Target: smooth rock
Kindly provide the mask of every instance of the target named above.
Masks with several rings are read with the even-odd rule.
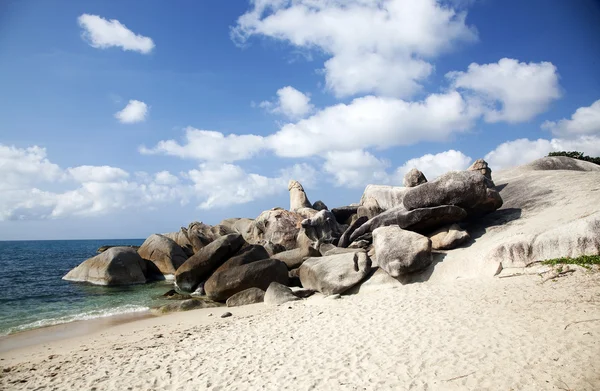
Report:
[[[63,280],[91,283],[97,285],[124,285],[141,284],[146,283],[147,263],[139,255],[135,249],[128,247],[113,247],[99,254],[86,260],[63,276]]]
[[[207,245],[187,260],[184,264],[180,266],[175,275],[175,281],[177,286],[184,291],[194,291],[196,287],[208,277],[215,270],[238,251],[244,244],[244,240],[240,234],[230,234],[220,237]]]
[[[410,169],[405,175],[403,179],[403,185],[408,188],[415,187],[422,184],[427,182],[427,180],[425,176],[422,172],[415,168]]]
[[[285,263],[288,269],[294,269],[299,267],[307,257],[317,257],[321,255],[319,251],[312,247],[301,247],[295,249],[286,251],[276,254],[273,258],[281,261]]]
[[[232,315],[232,313],[230,312],[226,312],[222,314],[221,317],[221,318],[225,318],[233,316]]]
[[[405,194],[411,188],[369,184],[365,189],[361,198],[360,205],[364,205],[370,197],[376,200],[379,206],[383,211],[403,205],[403,201]]]
[[[194,254],[194,250],[192,245],[188,238],[187,233],[187,228],[181,227],[179,231],[161,234],[164,236],[174,241],[180,246],[188,258]]]
[[[286,264],[276,259],[267,259],[231,268],[219,273],[214,273],[204,286],[207,296],[212,299],[218,301],[224,301],[233,295],[249,288],[255,287],[266,291],[271,282],[278,282],[284,284],[288,284],[288,270]]]
[[[326,204],[323,201],[319,200],[312,205],[312,208],[318,211],[324,210],[328,210],[328,208]]]
[[[397,226],[379,227],[373,231],[373,241],[377,257],[377,262],[380,268],[384,270],[392,277],[398,277],[404,274],[420,271],[428,267],[432,263],[431,244],[431,240],[425,236],[409,231],[404,230]]]
[[[460,227],[458,224],[452,224],[452,225],[443,227],[427,235],[432,242],[432,249],[437,250],[448,250],[453,249],[459,247],[463,243],[471,237],[468,232]]]
[[[264,298],[265,304],[270,305],[278,305],[283,304],[290,301],[296,301],[301,299],[294,295],[291,289],[286,286],[276,282],[272,282],[269,286],[265,293]]]
[[[366,217],[370,219],[378,215],[384,211],[379,205],[378,201],[372,197],[368,197],[361,206],[358,207],[357,212],[357,218]]]
[[[299,275],[303,287],[317,291],[327,295],[342,293],[362,280],[369,272],[371,265],[370,260],[365,252],[357,252],[353,253],[340,254],[316,258],[310,258],[305,261],[299,269]]]
[[[144,259],[148,260],[155,264],[163,275],[175,274],[176,270],[188,259],[188,257],[182,248],[173,240],[165,236],[157,234],[153,234],[147,238],[138,250],[138,254]]]
[[[264,302],[265,291],[261,289],[253,287],[242,291],[237,293],[233,295],[227,299],[226,304],[228,307],[232,307]]]
[[[304,190],[302,186],[298,181],[294,180],[290,180],[288,186],[290,197],[290,211],[294,212],[301,208],[312,208],[312,205],[308,199]]]
[[[578,171],[600,171],[600,165],[577,159],[561,156],[555,156],[551,157],[543,157],[519,168],[522,170],[547,171],[559,170]]]

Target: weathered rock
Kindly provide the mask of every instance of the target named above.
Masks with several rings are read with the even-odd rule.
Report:
[[[366,217],[370,219],[378,215],[384,211],[379,205],[376,199],[372,197],[368,197],[365,201],[357,210],[357,218]]]
[[[136,251],[138,250],[140,246],[132,245],[105,245],[98,248],[97,251],[98,254],[104,252],[109,249],[115,247],[126,247],[135,249]]]
[[[294,269],[299,267],[307,257],[317,257],[321,255],[319,251],[312,247],[300,247],[295,249],[286,251],[276,254],[273,258],[281,261],[285,263],[288,269]]]
[[[348,247],[348,249],[363,249],[367,250],[372,244],[372,240],[370,241],[364,240],[360,239],[362,240],[357,240],[352,242]]]
[[[488,165],[488,164],[485,160],[481,159],[477,159],[468,169],[467,167],[467,171],[473,171],[478,172],[484,176],[487,180],[486,182],[487,186],[491,188],[495,187],[491,174],[492,172]]]
[[[254,287],[266,290],[271,282],[278,282],[286,285],[288,281],[288,270],[286,264],[276,259],[267,259],[235,267],[218,273],[214,273],[204,286],[207,296],[212,299],[218,301],[224,301],[233,295],[246,289]]]
[[[460,227],[458,224],[452,224],[452,225],[443,227],[427,235],[432,242],[432,249],[437,250],[441,249],[446,250],[453,249],[459,247],[463,243],[471,237],[468,232]]]
[[[327,256],[339,254],[353,253],[360,252],[365,252],[365,250],[361,248],[346,248],[336,247],[324,253],[323,256]]]
[[[220,307],[222,304],[203,298],[193,298],[185,300],[178,301],[164,305],[151,311],[158,314],[164,314],[174,312],[178,312],[191,310],[195,309]]]
[[[288,250],[296,248],[296,237],[301,228],[300,224],[303,219],[302,216],[296,213],[284,210],[280,208],[275,208],[270,210],[262,212],[253,222],[249,229],[249,233],[246,240],[250,243],[260,244],[269,241],[275,244],[281,244]]]
[[[323,201],[319,200],[313,204],[312,208],[318,211],[324,210],[328,210],[328,208],[326,204]]]
[[[147,238],[138,250],[138,254],[144,259],[148,260],[155,264],[163,275],[173,275],[179,267],[188,259],[188,257],[181,247],[173,240],[165,236],[157,234],[153,234]]]
[[[66,274],[62,279],[70,281],[87,282],[97,285],[119,285],[142,284],[146,282],[147,264],[139,255],[135,249],[127,247],[113,247],[99,254],[86,260]]]
[[[319,247],[318,249],[320,254],[323,255],[324,255],[329,251],[334,249],[338,247],[330,243],[322,243]]]
[[[186,231],[188,240],[192,246],[194,254],[207,245],[220,237],[232,233],[227,227],[218,225],[216,226],[212,226],[199,222],[191,222]]]
[[[404,207],[400,206],[388,210],[368,221],[355,230],[349,239],[352,241],[358,240],[364,235],[380,227],[396,225],[403,229],[422,233],[426,233],[431,231],[438,227],[460,221],[467,217],[466,211],[457,206],[442,206],[418,209],[407,211]]]
[[[336,221],[340,224],[345,224],[352,216],[352,215],[356,214],[358,209],[358,205],[352,205],[348,206],[344,206],[331,209],[331,212],[335,217]]]
[[[301,224],[305,234],[311,241],[315,243],[314,247],[318,248],[321,243],[333,243],[337,241],[344,231],[344,227],[339,224],[331,211],[323,210],[313,216],[312,218],[303,220]]]
[[[265,249],[269,254],[269,257],[272,257],[277,254],[286,251],[286,249],[283,245],[274,243],[269,241],[265,241],[264,243],[261,243]]]
[[[367,216],[362,216],[357,219],[354,223],[350,225],[342,235],[338,243],[338,247],[345,248],[351,243],[350,240],[351,235],[361,226],[366,223],[369,219]]]
[[[487,213],[495,210],[502,206],[502,199],[496,190],[488,188],[485,177],[478,172],[470,171],[451,171],[441,176],[435,180],[410,189],[406,194],[403,201],[404,207],[408,210],[446,205],[451,205],[458,206],[466,210],[469,215]]]
[[[312,208],[312,207],[310,208],[300,208],[295,211],[298,215],[302,216],[302,219],[309,219],[316,215],[318,212],[318,211]]]
[[[179,231],[161,234],[164,236],[172,240],[180,246],[188,258],[194,254],[194,250],[192,245],[187,236],[187,228],[181,227]]]
[[[422,184],[427,182],[427,180],[425,176],[422,172],[415,168],[410,169],[405,175],[403,179],[403,185],[408,188],[415,187]]]
[[[377,262],[380,268],[384,270],[392,277],[398,277],[401,275],[420,271],[426,268],[432,263],[431,244],[431,240],[425,236],[409,231],[404,230],[397,226],[379,227],[373,231],[373,235],[374,245],[377,256]]]
[[[207,245],[187,260],[184,264],[180,266],[175,275],[175,280],[178,287],[184,291],[192,291],[216,269],[239,250],[245,242],[240,234],[228,234],[217,239]]]
[[[291,289],[286,286],[276,282],[272,282],[269,286],[265,293],[264,298],[265,304],[270,305],[278,305],[283,304],[290,301],[296,301],[301,299],[294,295]]]
[[[342,293],[362,280],[369,272],[371,265],[370,260],[365,252],[356,252],[354,253],[341,254],[315,258],[310,258],[305,261],[300,268],[299,273],[300,278],[303,287],[317,291],[327,295]]]
[[[367,185],[361,199],[360,205],[364,205],[369,198],[372,198],[376,200],[379,206],[383,211],[403,205],[403,200],[405,195],[410,188],[402,187],[397,187],[381,185]]]
[[[233,295],[227,299],[226,304],[228,307],[232,307],[264,302],[265,291],[258,288],[253,287],[242,291],[237,293]]]
[[[298,181],[294,180],[290,180],[288,185],[288,189],[290,194],[290,211],[294,212],[301,208],[312,208],[312,204],[310,203],[302,186]]]
[[[257,261],[266,259],[270,258],[269,254],[263,246],[259,245],[248,245],[242,247],[237,253],[226,261],[220,266],[216,269],[214,273],[222,272],[228,269]]]
[[[580,171],[600,171],[600,165],[589,162],[563,156],[555,156],[551,157],[543,157],[519,168],[522,170],[547,171],[557,170]]]

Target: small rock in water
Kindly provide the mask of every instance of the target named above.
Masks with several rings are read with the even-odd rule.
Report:
[[[230,312],[226,312],[222,314],[221,317],[222,318],[231,317],[232,315],[232,313]]]

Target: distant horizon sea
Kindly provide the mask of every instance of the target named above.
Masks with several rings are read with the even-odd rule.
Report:
[[[99,247],[106,245],[141,245],[145,239],[96,239],[92,240],[34,240],[0,241],[0,311],[0,336],[47,326],[137,312],[143,312],[163,303],[162,294],[172,288],[172,282],[163,281],[140,285],[116,287],[107,287],[61,280],[65,274],[85,260],[96,255]]]

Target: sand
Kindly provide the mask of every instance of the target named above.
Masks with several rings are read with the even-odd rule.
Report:
[[[542,284],[539,275],[529,275],[509,278],[463,279],[441,283],[425,282],[338,298],[314,298],[273,307],[257,304],[245,307],[203,309],[118,325],[88,335],[0,353],[0,389],[188,390],[282,390],[454,390],[600,390],[600,273],[577,272]],[[232,318],[219,318],[224,311],[233,312]]]

